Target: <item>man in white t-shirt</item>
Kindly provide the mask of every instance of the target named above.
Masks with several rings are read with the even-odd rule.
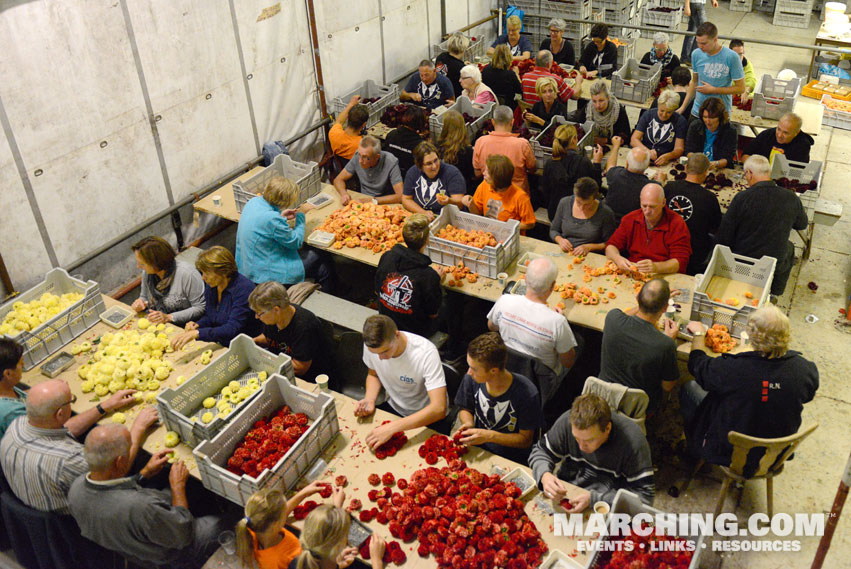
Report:
[[[544,404],[554,396],[562,380],[575,361],[577,342],[566,319],[560,310],[553,310],[547,306],[547,300],[553,290],[558,270],[550,258],[534,259],[528,266],[526,274],[526,292],[524,296],[506,294],[499,298],[488,315],[488,328],[499,332],[507,347],[541,361],[553,372],[553,381],[540,385],[542,400]]]
[[[382,385],[386,391],[390,407],[403,418],[375,427],[366,438],[367,445],[373,450],[391,438],[395,432],[408,430],[423,426],[431,426],[444,420],[447,412],[447,393],[445,377],[437,348],[426,338],[407,332],[400,332],[391,318],[383,315],[374,315],[366,320],[363,331],[364,345],[363,361],[368,368],[365,397],[356,405],[355,416],[360,417],[371,416],[375,411],[375,403]]]

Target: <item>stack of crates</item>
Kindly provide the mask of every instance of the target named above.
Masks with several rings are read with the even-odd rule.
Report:
[[[776,0],[773,21],[773,25],[778,26],[797,28],[808,28],[812,14],[814,0]]]
[[[755,4],[754,9],[759,12],[772,13],[775,11],[775,0],[753,0],[757,3]]]
[[[641,30],[641,37],[652,39],[656,32],[660,31],[665,32],[678,29],[684,11],[682,7],[678,7],[664,6],[656,2],[645,5],[641,12],[642,16],[641,18],[642,26],[652,27],[654,31],[646,30]]]
[[[600,2],[594,2],[595,9],[604,9],[603,20],[610,24],[609,29],[609,36],[621,39],[636,38],[638,34],[638,30],[617,26],[617,24],[633,24],[636,13],[636,3],[632,0],[600,0]]]
[[[730,11],[743,12],[752,12],[753,0],[730,0]]]

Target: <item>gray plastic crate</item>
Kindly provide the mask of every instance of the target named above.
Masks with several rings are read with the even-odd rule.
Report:
[[[812,161],[808,163],[798,162],[788,160],[785,156],[776,154],[772,160],[770,175],[773,180],[783,177],[796,180],[803,183],[809,183],[816,180],[816,189],[798,194],[807,213],[808,218],[812,221],[816,201],[820,195],[823,172],[823,164],[819,161]]]
[[[382,85],[370,80],[366,80],[361,86],[342,96],[333,98],[330,105],[330,111],[336,115],[342,112],[346,107],[353,96],[359,95],[364,99],[379,98],[379,100],[372,103],[365,104],[369,113],[369,117],[365,126],[368,128],[379,122],[381,115],[387,107],[397,104],[400,100],[399,86],[395,84],[389,85]]]
[[[718,276],[745,283],[763,289],[758,298],[758,307],[763,306],[768,302],[777,259],[765,255],[759,260],[733,253],[730,248],[722,245],[716,245],[709,263],[704,273],[697,276],[690,319],[699,321],[708,327],[718,323],[726,326],[731,336],[740,337],[746,326],[750,314],[757,308],[747,304],[736,307],[720,302],[714,301],[706,292],[713,277]]]
[[[621,68],[612,75],[611,85],[613,94],[617,99],[642,103],[648,101],[659,84],[662,71],[662,65],[658,63],[649,66],[640,64],[637,59],[630,59]]]
[[[470,45],[464,55],[464,61],[469,62],[475,62],[478,58],[485,57],[488,44],[483,36],[479,37],[476,37],[475,41],[471,41]],[[440,54],[448,51],[448,39],[440,43],[431,46],[431,55],[432,59],[436,58]]]
[[[321,190],[320,171],[317,162],[298,163],[286,154],[278,154],[272,164],[254,176],[246,180],[234,182],[232,186],[237,210],[241,213],[245,205],[249,200],[262,194],[269,181],[276,176],[281,176],[296,183],[299,188],[299,199],[293,207],[300,205],[310,198],[318,194]]]
[[[775,12],[785,12],[783,13],[805,15],[813,13],[814,0],[775,0]]]
[[[493,116],[493,112],[496,106],[496,103],[489,103],[482,106],[478,106],[473,104],[468,97],[462,95],[457,98],[455,102],[446,110],[453,110],[462,114],[466,113],[477,118],[472,122],[467,124],[467,129],[470,140],[474,140],[475,136],[483,127],[486,121]],[[439,115],[433,114],[429,116],[429,129],[433,140],[438,140],[442,131],[443,113]]]
[[[646,38],[653,38],[654,34],[659,31],[666,32],[672,30],[676,30],[681,22],[684,10],[680,7],[674,8],[667,6],[661,6],[654,4],[645,6],[642,11],[641,25],[651,27],[656,31],[641,30],[641,37]],[[672,9],[672,12],[667,12],[657,11],[658,8]]]
[[[593,9],[616,10],[620,10],[625,8],[629,8],[634,2],[631,0],[593,0]]]
[[[754,9],[759,12],[773,13],[775,9],[775,0],[754,0]]]
[[[59,296],[68,293],[82,293],[83,298],[55,316],[49,319],[31,331],[22,331],[14,336],[2,336],[14,341],[24,347],[23,359],[25,371],[33,368],[100,321],[100,316],[106,309],[98,283],[94,281],[85,281],[72,277],[64,269],[54,268],[46,273],[44,281],[0,306],[0,322],[12,310],[17,302],[29,303],[47,293]]]
[[[787,81],[774,78],[770,75],[764,74],[761,78],[754,92],[751,112],[752,116],[767,119],[778,120],[785,114],[793,111],[801,86],[801,79],[797,78]]]
[[[562,116],[554,116],[546,127],[529,141],[537,161],[536,168],[539,170],[543,169],[544,165],[552,156],[552,146],[546,146],[542,144],[545,133],[555,129],[562,124],[569,124],[578,125]],[[580,125],[585,134],[578,140],[577,145],[581,153],[587,144],[593,144],[594,136],[594,122],[589,120]]]
[[[831,108],[826,104],[834,100],[830,94],[824,94],[821,98],[821,102],[824,111],[823,120],[824,125],[845,130],[851,130],[851,112],[848,112]]]
[[[204,440],[193,450],[203,485],[208,489],[239,505],[243,505],[252,494],[270,485],[276,485],[286,492],[292,490],[339,433],[339,425],[334,397],[325,393],[311,393],[290,384],[287,378],[275,374],[264,384],[261,396],[254,399],[236,418],[211,440]],[[280,460],[275,466],[260,473],[257,478],[246,475],[237,475],[227,470],[227,461],[248,432],[258,420],[265,419],[285,406],[289,406],[293,413],[305,413],[310,421],[309,428]]]
[[[753,5],[753,0],[730,0],[730,11],[739,12],[751,12]]]
[[[796,28],[809,28],[810,21],[812,14],[810,13],[802,14],[785,12],[776,7],[774,13],[772,24],[776,26]]]
[[[648,514],[652,516],[665,514],[662,511],[647,505],[642,502],[638,495],[624,489],[619,489],[616,494],[611,509],[611,513],[616,514],[627,514],[631,517],[641,514]],[[683,538],[695,542],[694,552],[688,568],[691,569],[698,569],[700,566],[700,556],[703,549],[702,545],[705,535],[685,537]],[[604,553],[598,550],[603,548],[595,548],[589,556],[584,569],[598,569],[601,565],[601,558]],[[608,538],[604,535],[599,538],[600,542]]]
[[[571,0],[567,1],[545,0],[540,0],[540,14],[548,18],[561,18],[590,19],[592,8],[592,0]]]
[[[443,265],[454,266],[461,262],[472,271],[484,277],[495,279],[500,272],[504,271],[519,253],[519,222],[515,220],[502,221],[461,211],[454,205],[448,205],[442,209],[440,215],[430,223],[430,236],[427,247],[427,253],[433,262]],[[447,224],[466,230],[480,230],[492,233],[498,242],[496,246],[489,246],[478,248],[437,237],[437,232]]]
[[[235,405],[231,414],[226,418],[219,418],[215,407],[209,410],[215,414],[214,420],[207,424],[191,419],[204,410],[202,403],[207,397],[215,397],[218,401],[221,389],[233,381],[247,382],[247,378],[262,371],[267,373],[267,378],[275,374],[282,374],[294,382],[294,374],[291,358],[284,354],[276,355],[256,345],[250,337],[241,333],[231,341],[229,349],[177,388],[165,388],[157,397],[159,416],[167,429],[177,432],[184,443],[193,448],[203,440],[210,439],[236,417],[239,410],[249,404],[262,390],[255,391],[250,397]]]

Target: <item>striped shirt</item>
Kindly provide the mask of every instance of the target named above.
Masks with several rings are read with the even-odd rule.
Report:
[[[89,468],[83,456],[83,445],[73,439],[67,429],[45,429],[30,425],[26,416],[22,416],[13,421],[0,443],[0,463],[10,486],[16,496],[25,504],[37,510],[65,514],[70,514],[67,494],[73,481],[78,477],[88,472]]]
[[[523,75],[521,81],[523,92],[523,100],[531,105],[541,100],[535,89],[537,80],[542,77],[552,77],[556,82],[558,89],[558,96],[561,101],[565,103],[573,96],[573,89],[567,85],[564,79],[540,67],[534,67],[532,70]]]

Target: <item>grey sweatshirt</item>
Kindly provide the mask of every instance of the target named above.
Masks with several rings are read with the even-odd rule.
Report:
[[[583,453],[572,434],[569,412],[564,413],[532,449],[529,460],[538,487],[542,489],[541,478],[545,472],[553,473],[558,463],[563,462],[556,476],[564,481],[590,491],[592,504],[601,500],[612,503],[618,488],[624,488],[638,494],[643,502],[652,505],[655,493],[654,473],[649,445],[639,426],[626,417],[616,414],[612,416],[612,429],[606,442],[592,454]]]
[[[182,261],[176,261],[176,267],[173,281],[167,292],[160,302],[154,303],[148,281],[144,272],[142,276],[140,298],[149,302],[149,309],[161,311],[171,315],[174,324],[182,325],[190,321],[198,321],[205,313],[204,284],[199,271],[194,267]]]

